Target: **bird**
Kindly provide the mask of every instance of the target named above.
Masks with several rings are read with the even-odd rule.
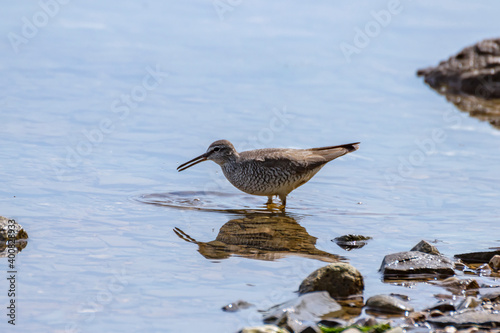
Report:
[[[239,190],[249,194],[268,197],[267,206],[273,205],[273,197],[277,195],[282,202],[278,209],[285,210],[287,195],[295,189],[309,181],[319,170],[329,162],[341,156],[359,149],[359,142],[334,146],[304,149],[280,148],[272,148],[260,149],[238,152],[229,140],[218,140],[210,144],[206,152],[195,158],[178,166],[177,171],[182,171],[204,161],[211,160],[219,165],[228,181]]]

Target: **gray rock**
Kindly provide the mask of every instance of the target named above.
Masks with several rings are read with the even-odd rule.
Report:
[[[450,315],[433,318],[429,318],[428,322],[438,327],[453,326],[459,328],[474,326],[478,325],[484,327],[498,327],[500,324],[500,314],[496,313],[490,313],[483,311],[468,311],[466,312],[458,313],[454,315]]]
[[[455,257],[461,259],[463,262],[468,263],[489,263],[490,260],[496,255],[500,255],[500,249],[495,251],[476,252],[459,254],[455,255]]]
[[[452,261],[446,257],[441,255],[432,255],[416,251],[411,251],[407,252],[401,252],[388,255],[384,257],[380,270],[383,274],[385,279],[392,279],[409,278],[414,279],[441,278],[454,275],[454,265]]]
[[[407,302],[400,300],[399,298],[387,295],[377,295],[369,298],[367,301],[365,306],[369,309],[373,311],[381,313],[394,314],[403,314],[406,312],[410,312],[414,311],[414,308],[410,306]]]
[[[301,284],[299,288],[299,293],[302,294],[318,291],[327,291],[333,299],[345,299],[350,296],[356,295],[360,295],[363,293],[364,283],[362,275],[356,268],[346,263],[342,263],[333,263],[318,269],[309,275]]]
[[[262,325],[264,326],[260,326],[244,328],[243,329],[238,332],[240,333],[289,333],[289,331],[283,328],[273,325]]]
[[[435,255],[439,255],[440,253],[437,248],[428,242],[424,240],[421,240],[418,244],[413,247],[410,251],[417,251],[421,252]]]
[[[342,313],[342,307],[324,291],[320,292],[309,293],[287,302],[275,306],[264,312],[264,322],[270,324],[274,324],[282,327],[286,327],[295,332],[301,332],[310,327],[316,327],[315,323],[322,319],[330,317],[334,318],[338,314]]]
[[[500,255],[495,255],[490,259],[489,263],[489,267],[490,266],[492,270],[496,271],[500,271]]]

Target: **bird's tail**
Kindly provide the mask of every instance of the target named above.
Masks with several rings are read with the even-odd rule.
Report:
[[[359,149],[359,146],[360,142],[356,142],[356,143],[345,144],[343,145],[323,147],[317,148],[313,148],[311,149],[315,154],[320,155],[329,161],[330,161],[346,154],[350,153]]]

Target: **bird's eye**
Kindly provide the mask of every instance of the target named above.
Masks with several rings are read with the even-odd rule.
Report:
[[[215,152],[219,151],[221,149],[218,147],[216,147],[212,150]]]

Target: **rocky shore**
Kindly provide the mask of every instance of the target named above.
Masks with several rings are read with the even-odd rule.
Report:
[[[297,298],[270,308],[261,310],[263,325],[241,329],[240,333],[267,333],[276,332],[287,333],[342,332],[349,333],[372,332],[384,332],[395,333],[408,331],[421,332],[500,332],[500,274],[499,270],[500,250],[458,254],[451,258],[442,255],[435,246],[426,241],[422,241],[409,251],[389,254],[383,258],[379,272],[383,281],[390,284],[396,281],[433,284],[443,288],[443,294],[435,295],[437,302],[422,308],[413,305],[409,296],[398,294],[375,294],[364,300],[364,287],[363,274],[350,264],[342,262],[331,263],[314,271],[299,284]],[[232,312],[251,307],[248,303],[240,301],[226,306],[223,310]],[[474,276],[491,277],[491,283],[487,284],[481,283]],[[241,309],[238,304],[244,305]]]

